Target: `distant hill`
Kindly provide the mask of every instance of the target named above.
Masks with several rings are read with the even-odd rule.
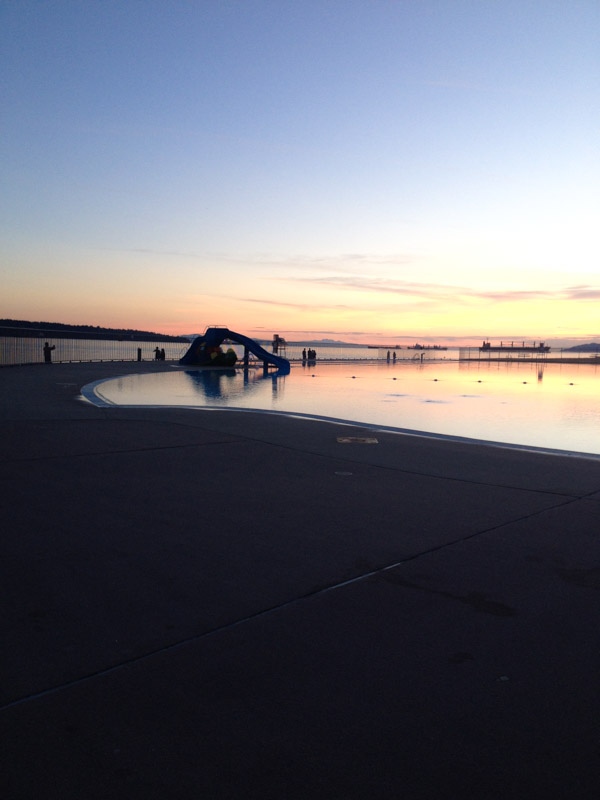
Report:
[[[305,345],[316,346],[321,346],[325,347],[342,345],[346,347],[363,347],[364,345],[345,342],[344,340],[340,340],[324,338],[325,339],[316,339],[292,340],[286,339],[287,346],[301,346]],[[263,346],[270,345],[272,341],[272,338],[267,339],[256,336],[251,336],[252,339]],[[181,334],[182,338],[191,341],[198,336],[203,335],[198,333],[191,334]]]
[[[0,336],[29,336],[33,335],[46,336],[50,338],[93,338],[142,341],[163,341],[186,342],[186,338],[182,336],[176,336],[132,329],[120,329],[104,328],[99,326],[73,325],[55,322],[14,320],[10,319],[0,319]]]
[[[563,352],[579,352],[596,353],[600,352],[600,344],[596,343],[589,343],[587,344],[583,344],[564,349]]]

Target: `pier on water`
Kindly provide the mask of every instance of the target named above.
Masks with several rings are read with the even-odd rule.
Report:
[[[484,340],[480,347],[471,347],[459,348],[459,360],[509,361],[514,360],[546,361],[551,348],[543,342],[506,342],[502,341],[498,344],[493,344],[488,340]]]

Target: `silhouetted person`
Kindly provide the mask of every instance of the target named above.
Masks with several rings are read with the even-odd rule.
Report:
[[[43,349],[45,363],[52,363],[52,351],[56,349],[55,345],[50,346],[48,342],[45,342]]]
[[[307,352],[305,347],[302,351],[302,360],[305,361],[307,357]]]
[[[160,352],[160,360],[165,361],[166,356],[164,347]]]
[[[160,360],[161,357],[161,353],[159,348],[157,346],[154,351],[155,355],[155,360]]]

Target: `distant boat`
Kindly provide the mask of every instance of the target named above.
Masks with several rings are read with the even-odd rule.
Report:
[[[435,344],[437,345],[424,345],[417,343],[412,346],[408,346],[407,349],[412,350],[438,350],[445,351],[449,348]]]
[[[493,345],[488,341],[483,341],[482,346],[479,347],[480,352],[523,353],[549,353],[551,348],[543,342],[526,345],[524,341],[520,344],[512,342],[509,345],[502,342],[498,345]]]

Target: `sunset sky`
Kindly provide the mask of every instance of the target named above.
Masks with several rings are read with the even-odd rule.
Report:
[[[600,340],[600,3],[596,0],[301,0],[69,0],[0,2],[0,182],[0,317],[190,333],[216,322],[252,336],[279,334],[291,340],[330,338],[359,342],[477,342],[484,338],[544,339],[552,344]]]

